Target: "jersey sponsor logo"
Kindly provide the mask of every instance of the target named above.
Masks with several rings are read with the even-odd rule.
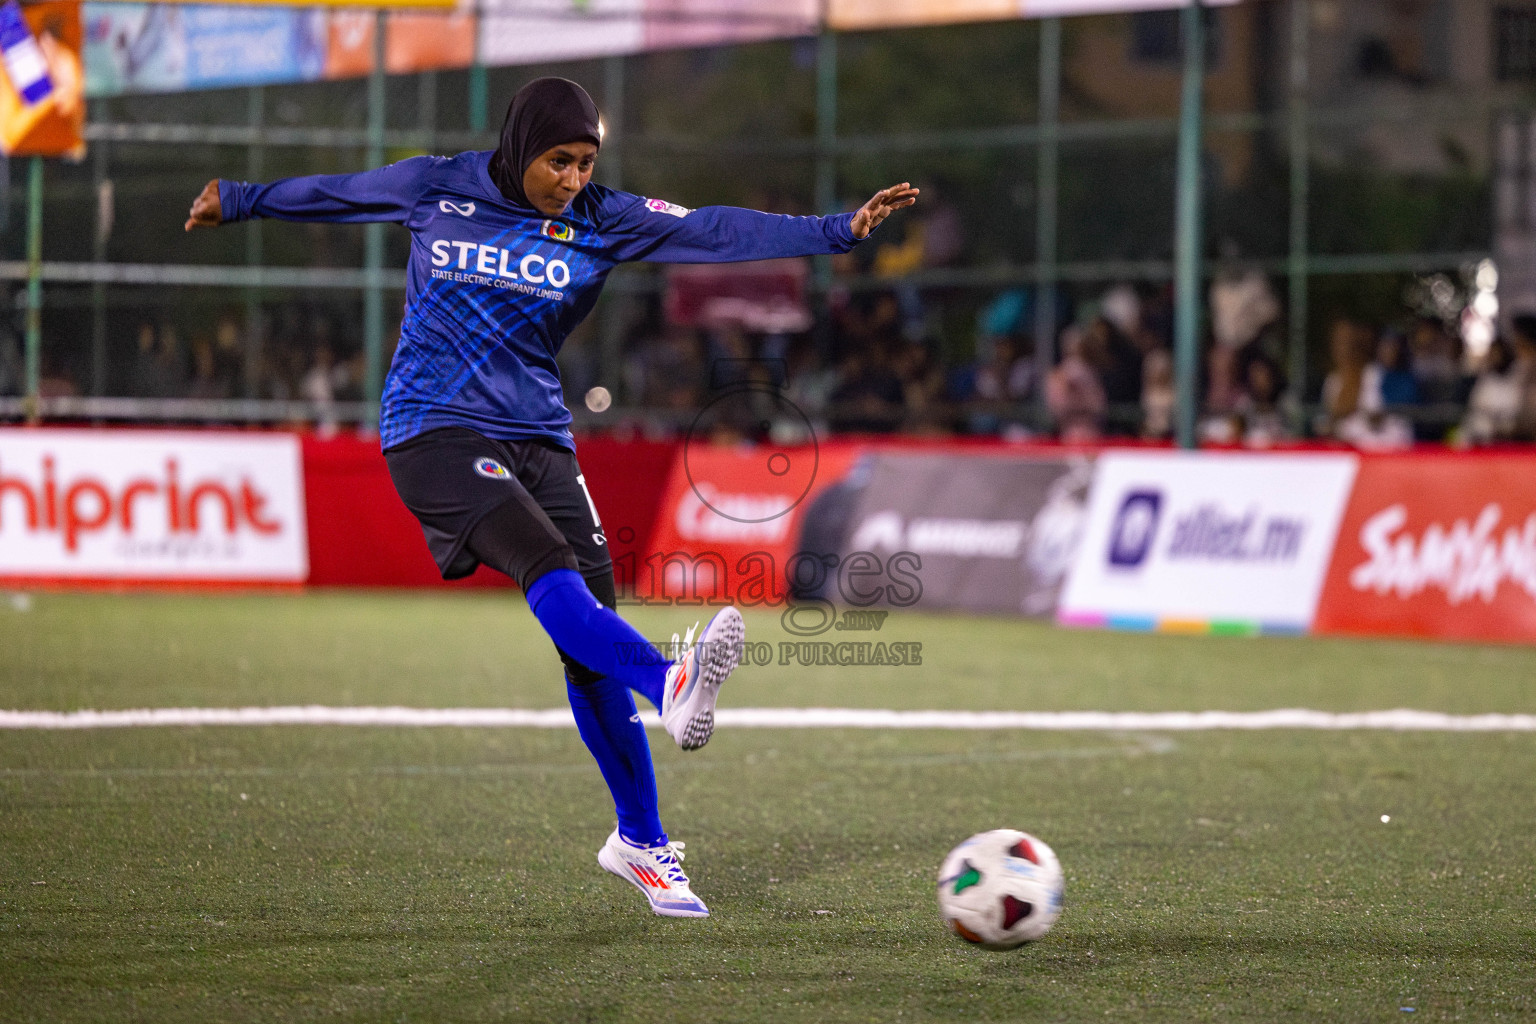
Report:
[[[496,480],[510,479],[511,475],[508,469],[495,460],[488,458],[479,458],[474,464],[474,469],[476,473],[486,478]]]
[[[571,272],[568,264],[559,259],[549,259],[536,253],[518,254],[514,251],[472,241],[440,239],[430,243],[433,267],[446,268],[453,264],[458,271],[537,286],[546,284],[555,289],[565,288],[571,282]]]
[[[665,214],[680,218],[686,217],[692,210],[660,199],[651,199],[646,201],[646,208],[653,212]]]
[[[557,241],[568,242],[574,238],[574,231],[571,225],[555,220],[545,220],[542,225],[541,230],[542,235]]]
[[[444,213],[456,213],[465,217],[473,217],[476,208],[474,202],[469,202],[462,204],[457,204],[447,200],[440,200],[439,205],[440,211]]]

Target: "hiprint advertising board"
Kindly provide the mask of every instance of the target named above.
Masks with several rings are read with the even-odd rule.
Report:
[[[871,458],[868,472],[849,482],[856,490],[853,514],[844,535],[841,564],[860,566],[858,577],[849,574],[836,598],[849,604],[1049,617],[1056,612],[1059,593],[1075,557],[1085,522],[1092,463],[1088,458],[1016,458],[994,455],[884,453]]]
[[[1536,643],[1536,456],[1525,454],[1482,454],[1467,456],[1373,456],[1364,461],[1340,533],[1315,623],[1319,632],[1414,636]]]
[[[0,579],[19,582],[304,583],[309,570],[299,439],[293,435],[114,431],[0,429]]]
[[[1345,455],[1170,453],[1108,453],[1098,459],[1083,540],[1061,601],[1058,617],[1062,624],[1176,632],[1299,633],[1310,628],[1358,464],[1355,456]]]

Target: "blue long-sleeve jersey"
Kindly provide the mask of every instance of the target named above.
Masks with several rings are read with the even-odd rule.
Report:
[[[684,208],[590,183],[563,216],[554,219],[505,199],[488,176],[489,152],[466,152],[454,157],[418,157],[357,174],[298,177],[265,184],[220,181],[220,199],[225,222],[260,217],[312,221],[401,223],[412,232],[402,332],[382,394],[381,443],[387,449],[429,429],[461,425],[498,440],[546,438],[573,449],[569,411],[564,407],[556,356],[566,337],[591,310],[611,269],[626,261],[713,263],[847,252],[855,243],[850,216],[788,217],[728,207]]]

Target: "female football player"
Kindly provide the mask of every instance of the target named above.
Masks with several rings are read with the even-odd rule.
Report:
[[[195,198],[185,229],[264,217],[292,220],[401,223],[412,232],[402,333],[381,395],[380,438],[394,486],[420,525],[444,579],[463,577],[483,563],[514,578],[565,664],[567,692],[581,736],[597,762],[616,804],[617,826],[597,855],[601,867],[639,887],[657,915],[707,917],[680,866],[683,843],[670,841],[659,819],[656,785],[647,738],[630,690],[637,690],[659,710],[666,731],[686,751],[704,746],[713,731],[716,693],[740,660],[745,630],[740,612],[729,606],[714,616],[696,642],[690,628],[677,661],[667,661],[615,612],[615,583],[603,528],[577,462],[555,357],[563,341],[592,308],[610,270],[623,261],[726,262],[846,252],[919,193],[905,184],[882,190],[855,213],[828,217],[788,217],[726,207],[686,208],[589,183],[603,138],[598,109],[579,84],[542,77],[513,97],[496,151],[414,158],[357,174],[298,177],[261,185],[215,179]]]

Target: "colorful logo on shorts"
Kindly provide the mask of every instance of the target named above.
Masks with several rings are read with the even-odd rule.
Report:
[[[474,468],[476,473],[489,479],[510,479],[511,475],[508,469],[498,462],[489,458],[481,458],[475,461]]]
[[[568,224],[553,220],[545,220],[542,225],[541,234],[552,239],[563,242],[570,242],[574,237],[573,228]]]

